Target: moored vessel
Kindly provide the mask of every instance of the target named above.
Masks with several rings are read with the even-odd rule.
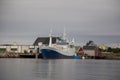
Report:
[[[78,57],[75,52],[74,39],[70,42],[67,41],[65,32],[64,31],[63,37],[64,38],[62,38],[54,44],[52,44],[52,31],[49,36],[50,36],[49,42],[49,46],[43,47],[41,48],[41,52],[44,59],[81,59],[81,58],[80,54]]]

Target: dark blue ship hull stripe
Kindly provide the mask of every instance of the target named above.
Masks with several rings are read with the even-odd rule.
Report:
[[[68,56],[61,54],[58,52],[53,50],[47,49],[43,49],[41,50],[43,58],[46,59],[70,59],[81,58],[81,56],[73,56],[75,55],[71,56]]]

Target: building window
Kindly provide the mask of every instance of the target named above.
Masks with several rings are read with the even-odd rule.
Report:
[[[30,53],[33,53],[33,50],[30,50]]]
[[[11,48],[11,51],[17,51],[17,48]]]
[[[0,48],[0,53],[2,53],[6,52],[6,48]]]
[[[26,50],[24,50],[24,53],[28,53],[28,51]]]

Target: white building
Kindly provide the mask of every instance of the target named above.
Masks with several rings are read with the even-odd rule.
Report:
[[[0,52],[8,52],[21,53],[36,53],[38,46],[28,45],[0,45]]]

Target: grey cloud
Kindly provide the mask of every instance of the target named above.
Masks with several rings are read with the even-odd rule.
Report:
[[[120,35],[120,8],[119,10],[120,5],[120,1],[118,0],[1,0],[0,3],[0,37],[1,35],[3,39],[5,35],[6,36],[29,36],[34,37],[48,35],[50,28],[52,28],[55,34],[56,33],[57,34],[62,33],[64,27],[66,27],[68,34],[72,35],[72,34],[76,35],[80,34],[81,35]]]

